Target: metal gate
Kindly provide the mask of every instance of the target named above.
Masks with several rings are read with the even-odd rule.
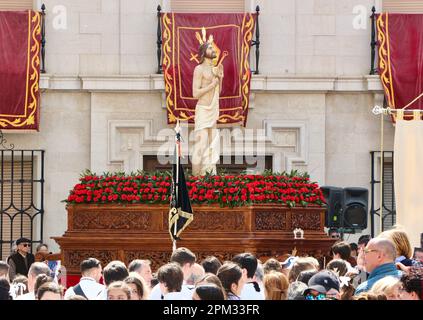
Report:
[[[371,151],[371,206],[370,210],[371,226],[371,236],[374,237],[375,230],[375,216],[378,216],[378,220],[380,218],[380,214],[382,214],[382,229],[383,231],[391,228],[396,222],[396,212],[394,188],[394,151],[384,151],[382,155],[379,151]],[[383,163],[383,174],[382,181],[383,179],[382,192],[382,213],[381,212],[379,202],[375,200],[376,196],[380,194],[380,189],[377,191],[375,190],[376,186],[380,186],[380,180],[376,180],[376,172],[380,174],[380,169],[376,168],[381,164],[377,161],[378,157]]]
[[[42,243],[43,237],[44,193],[44,150],[0,150],[0,260],[5,260],[11,253],[14,249],[14,241],[20,237],[26,237],[32,240],[32,252],[38,243]]]

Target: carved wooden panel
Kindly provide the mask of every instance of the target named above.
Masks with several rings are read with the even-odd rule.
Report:
[[[214,256],[218,258],[222,264],[226,261],[229,261],[237,254],[242,252],[237,252],[217,251],[197,251],[193,253],[195,253],[197,258],[197,263],[201,263],[207,256]]]
[[[305,212],[292,212],[291,222],[292,224],[292,229],[299,228],[303,229],[304,230],[321,230],[321,221],[320,212],[316,211],[311,211]]]
[[[185,231],[240,231],[244,230],[245,226],[245,221],[243,212],[233,212],[229,213],[227,212],[205,211],[194,211],[194,218]],[[164,219],[164,227],[166,231],[168,228],[168,219]]]
[[[109,211],[105,210],[103,211],[95,211],[79,212],[73,216],[73,228],[82,230],[93,229],[113,229],[136,230],[151,230],[151,213],[145,212],[136,212],[132,211],[128,212],[122,211]]]
[[[147,259],[151,261],[151,267],[153,272],[157,271],[159,267],[169,262],[170,261],[171,251],[166,252],[158,251],[144,251],[133,250],[129,251],[125,251],[124,253],[125,257],[125,261],[124,261],[127,266],[131,263],[130,262],[136,259]]]
[[[76,249],[74,250],[65,250],[64,257],[65,261],[64,265],[68,268],[73,269],[79,269],[82,261],[91,257],[95,258],[101,261],[103,268],[110,262],[114,260],[118,260],[118,251],[100,250],[80,250]]]
[[[255,222],[255,229],[258,230],[285,230],[287,226],[286,223],[286,212],[279,212],[273,211],[269,212],[265,211],[258,211],[257,213],[256,211]]]

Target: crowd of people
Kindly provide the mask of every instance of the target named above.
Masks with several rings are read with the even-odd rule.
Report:
[[[46,262],[35,262],[34,256],[30,252],[31,241],[22,237],[16,241],[17,251],[8,258],[6,262],[0,261],[0,300],[162,300],[369,300],[423,300],[423,250],[418,248],[413,251],[406,232],[399,228],[394,228],[373,238],[361,236],[357,244],[339,240],[331,248],[332,259],[326,263],[309,256],[300,257],[292,255],[283,261],[271,257],[264,261],[259,260],[251,253],[241,253],[233,257],[231,261],[220,261],[216,256],[210,256],[198,262],[196,255],[189,248],[180,247],[172,253],[169,263],[162,265],[153,275],[150,260],[134,260],[127,267],[122,261],[112,261],[103,268],[101,262],[92,256],[80,263],[81,278],[78,284],[64,290],[52,273]],[[38,246],[37,251],[49,251],[45,244]]]

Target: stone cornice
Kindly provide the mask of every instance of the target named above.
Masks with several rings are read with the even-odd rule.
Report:
[[[322,93],[331,92],[382,92],[382,88],[378,75],[338,77],[316,76],[299,76],[253,75],[251,83],[251,88],[252,92],[318,92]],[[146,75],[125,75],[91,76],[86,75],[74,76],[69,76],[41,74],[40,87],[44,90],[64,90],[96,92],[163,92],[164,88],[163,75],[158,74]]]

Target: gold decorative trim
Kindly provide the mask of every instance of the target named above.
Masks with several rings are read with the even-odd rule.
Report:
[[[178,108],[177,103],[176,89],[175,53],[175,19],[174,14],[163,13],[162,17],[163,49],[163,64],[166,98],[166,106],[168,119],[168,123],[176,123],[177,120],[189,121],[194,119],[196,115],[189,115],[185,112],[192,112],[193,110],[186,108]],[[251,41],[255,20],[252,13],[244,14],[241,30],[244,33],[241,45],[241,50],[239,50],[240,68],[241,102],[239,106],[229,107],[221,110],[225,112],[235,112],[235,114],[223,114],[219,116],[218,123],[227,123],[229,119],[236,123],[237,122],[245,126],[246,117],[242,114],[248,110],[249,102],[249,84],[251,77],[250,67],[248,58],[250,50],[249,42]],[[180,28],[189,28],[187,27],[177,27]]]

